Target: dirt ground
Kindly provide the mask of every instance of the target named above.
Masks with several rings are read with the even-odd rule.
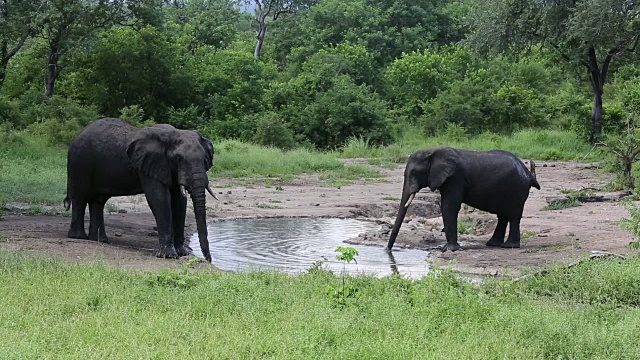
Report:
[[[433,263],[465,273],[481,275],[517,275],[526,270],[554,263],[566,263],[574,261],[595,251],[605,251],[621,254],[629,254],[628,244],[632,239],[630,234],[618,226],[619,219],[629,215],[619,202],[585,203],[578,207],[552,211],[542,209],[546,204],[545,197],[562,195],[561,189],[601,188],[610,181],[611,175],[601,171],[593,164],[538,161],[537,176],[542,190],[532,189],[524,211],[522,223],[522,245],[520,249],[489,248],[483,245],[491,235],[496,223],[495,216],[469,208],[462,209],[459,218],[470,224],[470,234],[459,236],[464,250],[444,253],[434,249],[446,242],[438,209],[439,195],[426,189],[419,193],[412,204],[395,246],[431,250],[428,257]],[[283,184],[242,186],[239,180],[212,180],[212,187],[218,191],[219,202],[207,195],[208,216],[211,222],[223,219],[260,217],[346,217],[373,220],[381,224],[381,231],[349,239],[348,243],[385,246],[398,206],[402,184],[403,164],[394,169],[378,169],[385,175],[381,182],[373,182],[364,180],[339,188],[322,186],[317,176],[305,175],[291,183]],[[190,259],[173,260],[155,258],[154,253],[158,246],[157,234],[154,230],[155,222],[143,195],[111,199],[108,208],[114,212],[105,215],[105,224],[111,244],[66,238],[70,217],[61,215],[20,215],[20,204],[10,206],[13,214],[3,216],[0,222],[0,249],[39,256],[59,257],[73,261],[100,261],[110,265],[137,270],[148,270],[180,266]],[[195,232],[195,221],[191,212],[187,218],[187,233]],[[348,160],[365,164],[366,160]]]

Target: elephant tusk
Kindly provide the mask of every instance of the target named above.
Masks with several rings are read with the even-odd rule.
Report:
[[[187,193],[185,187],[182,185],[180,185],[180,190],[183,197],[187,198]]]
[[[415,196],[415,193],[412,193],[409,198],[405,205],[405,209],[406,207],[407,209],[413,200]]]
[[[214,193],[208,185],[206,188],[206,189],[209,193],[214,199],[219,200],[215,194]]]

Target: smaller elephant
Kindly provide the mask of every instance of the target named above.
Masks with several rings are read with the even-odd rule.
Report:
[[[184,229],[188,192],[193,203],[198,235],[204,257],[211,263],[206,220],[205,190],[215,197],[209,186],[207,171],[212,167],[214,151],[211,141],[195,130],[180,130],[165,124],[142,128],[136,128],[116,118],[102,118],[88,125],[73,141],[68,148],[67,171],[67,195],[64,200],[66,209],[72,208],[72,217],[68,237],[73,238],[107,241],[103,216],[104,205],[110,197],[144,193],[156,221],[160,245],[158,257],[173,258],[190,254],[192,250],[185,241]],[[84,224],[85,210],[89,204],[90,219],[89,234],[85,232]]]
[[[530,170],[513,154],[504,150],[472,151],[443,147],[433,149],[417,151],[410,156],[405,169],[403,190],[398,214],[387,245],[388,251],[392,248],[409,206],[417,192],[428,186],[432,191],[439,190],[441,195],[441,210],[447,244],[441,249],[454,251],[460,248],[457,239],[457,218],[462,203],[497,215],[498,223],[492,236],[486,245],[495,247],[520,248],[520,223],[525,203],[529,195],[531,186],[540,189],[535,174],[535,164],[532,160]],[[507,223],[510,227],[508,239],[505,241]]]

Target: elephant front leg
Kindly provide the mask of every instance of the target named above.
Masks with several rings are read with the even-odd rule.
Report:
[[[141,181],[145,196],[155,218],[157,226],[160,246],[160,250],[157,254],[158,257],[169,258],[179,258],[174,246],[173,235],[173,226],[171,206],[171,198],[169,188],[157,180],[141,175]]]
[[[445,231],[445,234],[447,242],[442,248],[443,252],[448,250],[453,251],[460,249],[460,246],[457,240],[457,219],[459,210],[461,206],[461,202],[456,201],[452,201],[443,197],[442,202],[441,208]]]
[[[187,199],[182,194],[179,187],[172,187],[170,191],[171,195],[171,203],[173,222],[173,242],[178,256],[182,256],[191,255],[193,251],[188,244],[185,244],[185,234],[184,230],[185,226],[185,220],[187,204]]]

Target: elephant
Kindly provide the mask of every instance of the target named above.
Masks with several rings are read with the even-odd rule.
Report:
[[[457,251],[460,247],[457,238],[457,218],[462,203],[497,215],[498,221],[495,231],[486,245],[493,247],[520,248],[520,224],[525,204],[532,186],[541,190],[535,174],[535,163],[531,161],[531,170],[527,169],[523,162],[511,152],[501,150],[473,151],[444,147],[416,151],[409,156],[404,173],[404,184],[398,212],[387,246],[389,252],[392,248],[409,207],[417,192],[426,187],[434,191],[439,190],[441,197],[441,211],[447,243],[442,247],[443,251]],[[505,243],[506,225],[510,225],[508,238]]]
[[[64,203],[66,209],[72,208],[71,224],[68,233],[69,238],[94,240],[108,242],[105,230],[103,212],[105,204],[109,198],[144,193],[156,221],[160,247],[157,257],[172,258],[192,254],[192,249],[185,242],[184,229],[188,192],[193,203],[198,235],[203,254],[207,261],[211,262],[206,222],[205,189],[216,198],[210,187],[207,172],[213,165],[214,150],[211,141],[194,130],[179,130],[168,124],[162,124],[141,128],[134,127],[117,118],[101,118],[84,128],[68,147],[67,170],[67,192]],[[89,234],[85,233],[84,218],[87,203],[89,207],[90,219]]]

